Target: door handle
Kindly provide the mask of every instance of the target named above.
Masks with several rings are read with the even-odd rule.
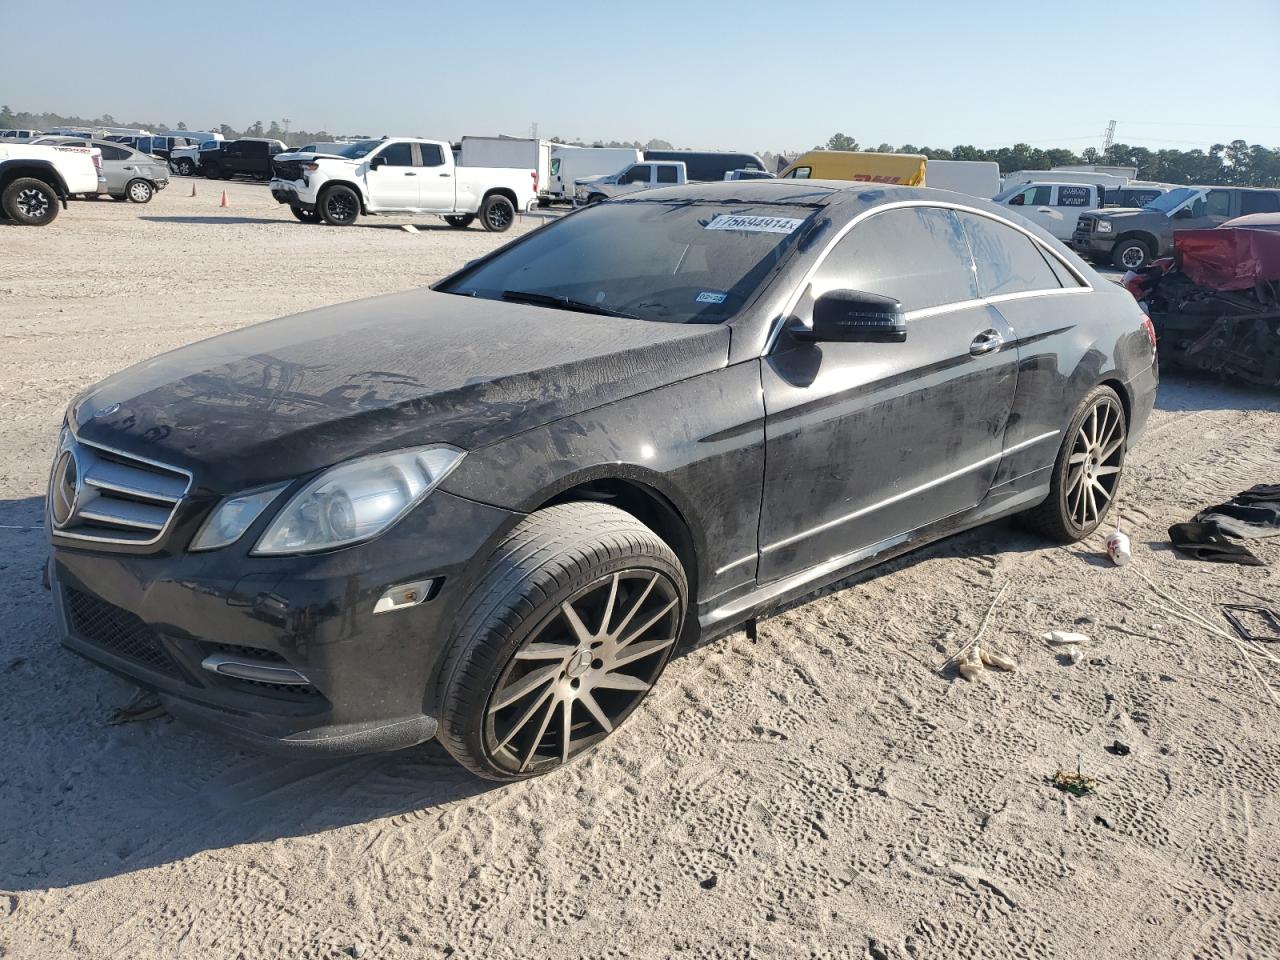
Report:
[[[405,172],[404,176],[410,176],[408,177],[416,176],[416,172]]]
[[[969,353],[973,356],[981,356],[999,350],[1004,344],[1004,338],[996,329],[987,329],[976,335],[969,347]]]
[[[447,173],[440,173],[439,175],[440,177],[444,177],[446,178],[451,176],[451,174],[446,172]]]

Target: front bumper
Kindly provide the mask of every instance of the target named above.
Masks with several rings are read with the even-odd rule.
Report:
[[[251,529],[238,545],[205,553],[122,554],[54,543],[48,571],[62,643],[74,652],[157,693],[171,714],[255,748],[303,755],[343,755],[400,749],[430,739],[436,732],[435,675],[452,633],[453,615],[480,575],[474,559],[519,520],[519,515],[437,491],[382,537],[332,553],[297,557],[251,557],[246,553],[261,530]],[[293,669],[306,683],[285,685],[228,676],[201,666],[211,656]],[[374,615],[373,606],[388,587],[420,580],[434,581],[423,603]]]
[[[273,178],[268,186],[272,196],[278,203],[301,207],[312,212],[315,208],[316,197],[315,192],[310,190],[306,181],[288,181],[277,178]]]
[[[1114,234],[1085,234],[1077,233],[1072,236],[1070,246],[1080,256],[1093,259],[1109,259],[1113,249],[1115,241]]]

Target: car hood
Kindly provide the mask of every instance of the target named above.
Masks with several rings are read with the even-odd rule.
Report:
[[[1093,212],[1097,215],[1104,216],[1110,219],[1121,219],[1132,218],[1138,216],[1154,216],[1161,215],[1156,211],[1151,211],[1140,208],[1115,208],[1107,207]]]
[[[726,365],[730,331],[720,325],[682,325],[608,317],[417,290],[279,318],[188,346],[131,367],[97,384],[74,404],[70,416],[80,438],[193,471],[198,489],[224,494],[297,476],[357,456],[435,441],[473,448],[597,406]]]

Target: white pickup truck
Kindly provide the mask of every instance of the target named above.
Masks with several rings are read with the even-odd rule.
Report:
[[[298,220],[342,226],[354,224],[361,214],[427,214],[443,216],[450,225],[464,229],[478,217],[484,229],[500,233],[510,228],[518,212],[537,204],[537,170],[457,165],[448,142],[407,138],[385,138],[346,144],[331,153],[281,153],[274,158],[271,191],[277,202],[288,205]]]
[[[628,165],[612,175],[585,178],[575,181],[574,206],[582,206],[643,190],[664,186],[682,185],[687,182],[686,164],[682,161],[642,161]]]
[[[96,195],[100,190],[101,150],[92,147],[35,145],[0,140],[0,215],[20,225],[43,226],[53,221],[58,214],[59,204],[65,207],[67,200],[77,194]]]

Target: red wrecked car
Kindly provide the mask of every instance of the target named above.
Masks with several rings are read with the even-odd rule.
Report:
[[[1280,214],[1270,213],[1239,217],[1213,229],[1181,231],[1174,236],[1174,256],[1155,261],[1151,266],[1126,273],[1122,283],[1146,309],[1157,331],[1161,364],[1214,373],[1244,382],[1280,388]]]

